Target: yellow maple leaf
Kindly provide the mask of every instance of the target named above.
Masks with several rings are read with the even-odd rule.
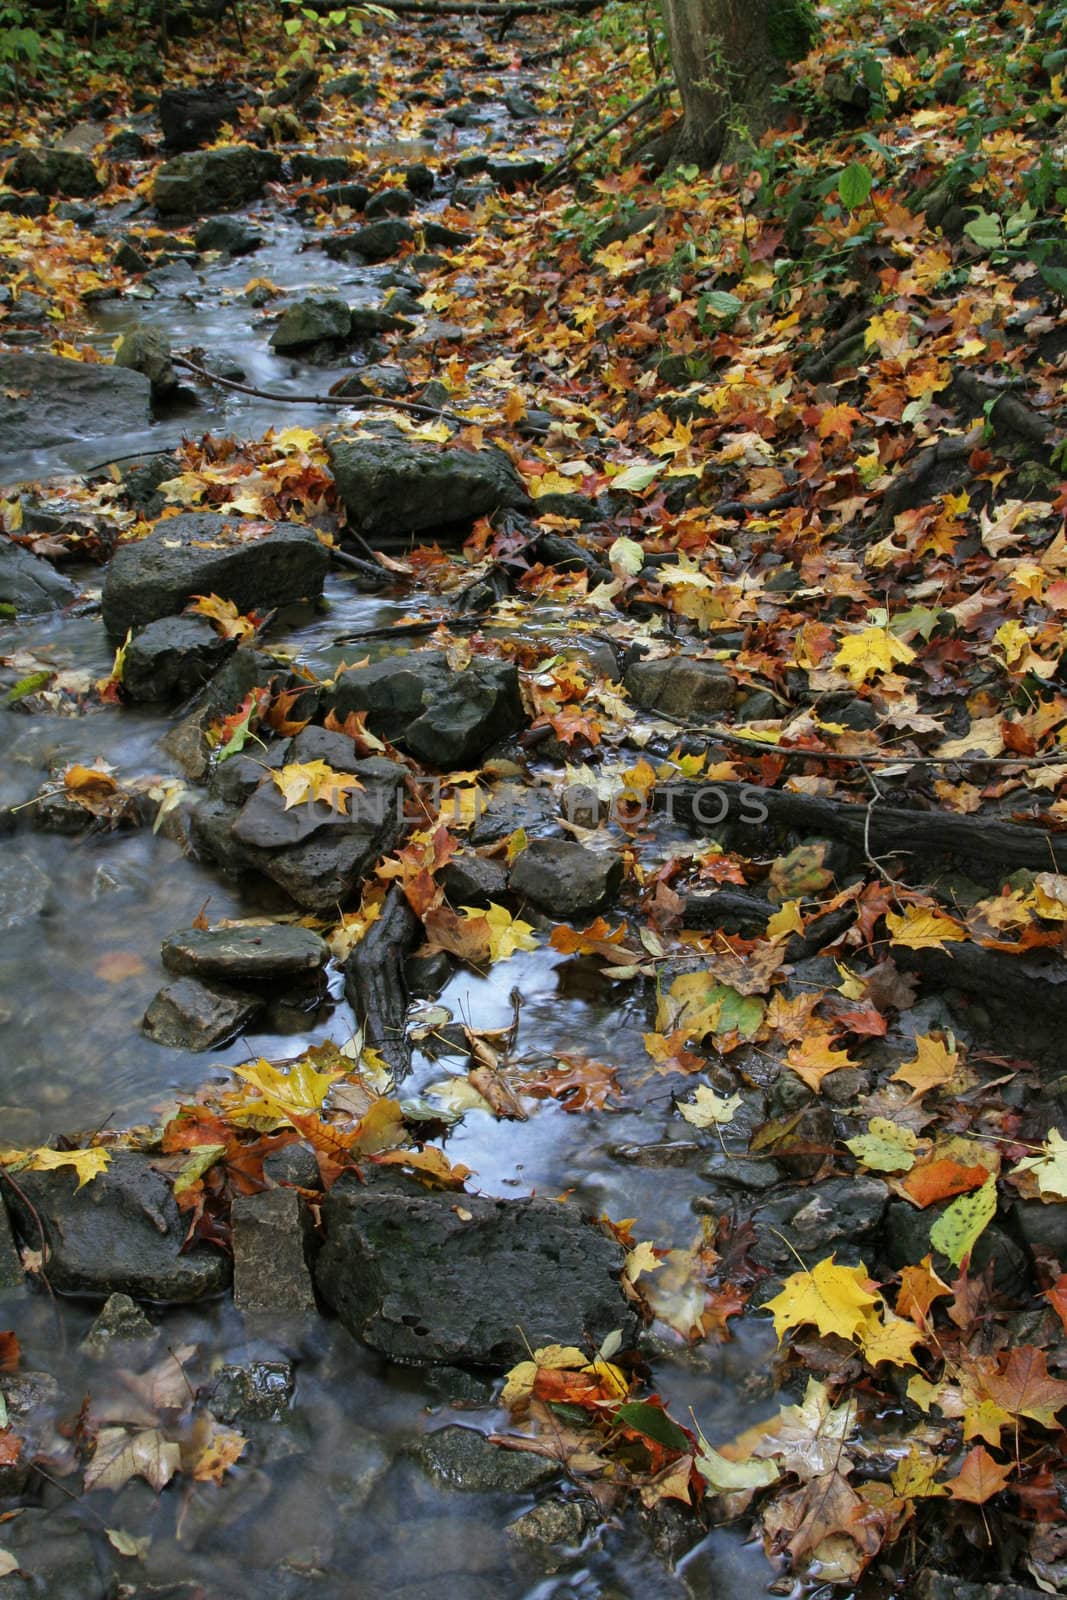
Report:
[[[850,635],[843,640],[833,659],[833,665],[847,675],[852,683],[857,686],[882,673],[891,672],[896,664],[905,665],[914,660],[915,652],[911,647],[884,628],[871,626],[859,633]]]
[[[833,1333],[850,1340],[864,1328],[871,1308],[878,1304],[878,1296],[867,1289],[868,1276],[863,1264],[853,1267],[837,1265],[832,1256],[819,1261],[812,1269],[791,1274],[785,1281],[779,1294],[765,1303],[763,1309],[772,1312],[778,1340],[791,1328],[812,1323],[823,1336]]]
[[[887,911],[885,921],[891,935],[891,943],[914,949],[930,948],[942,949],[945,941],[956,942],[966,941],[967,933],[958,922],[933,909],[911,906],[902,915]]]
[[[342,814],[347,814],[347,793],[363,789],[363,785],[354,775],[338,773],[320,758],[306,763],[288,763],[279,770],[271,771],[271,778],[285,798],[285,811],[298,804],[321,800]]]
[[[234,603],[215,594],[194,596],[193,603],[185,609],[190,612],[206,617],[214,623],[217,631],[222,638],[239,640],[253,637],[256,632],[256,625],[251,616],[241,614]]]
[[[914,1090],[912,1099],[917,1099],[930,1089],[941,1086],[951,1081],[959,1065],[959,1052],[954,1048],[948,1047],[940,1040],[931,1035],[918,1035],[915,1040],[916,1056],[899,1067],[890,1080],[904,1083]]]
[[[253,1067],[234,1067],[234,1074],[260,1093],[262,1100],[233,1114],[235,1120],[256,1111],[288,1117],[291,1112],[302,1116],[321,1109],[331,1086],[344,1073],[341,1068],[319,1072],[306,1057],[293,1064],[288,1071],[283,1072],[261,1057]]]
[[[67,1166],[73,1167],[77,1173],[79,1189],[107,1168],[111,1159],[108,1150],[97,1148],[84,1150],[58,1151],[46,1148],[38,1148],[32,1152],[31,1166],[33,1170],[48,1171]]]
[[[884,1360],[898,1366],[918,1366],[913,1353],[915,1346],[923,1343],[926,1336],[912,1321],[897,1316],[887,1309],[882,1317],[872,1312],[857,1333],[866,1361],[873,1367]]]
[[[834,1050],[826,1036],[811,1035],[798,1044],[791,1046],[786,1058],[787,1064],[808,1086],[813,1092],[818,1093],[823,1078],[838,1070],[856,1065],[846,1050]]]
[[[512,915],[504,907],[491,902],[488,910],[470,907],[461,908],[467,920],[473,922],[485,922],[489,959],[493,963],[509,959],[516,951],[527,951],[538,948],[532,925]]]
[[[741,1097],[739,1093],[728,1097],[720,1096],[708,1086],[702,1085],[696,1089],[692,1102],[678,1104],[678,1109],[683,1117],[696,1127],[708,1127],[714,1125],[727,1125],[733,1121],[741,1105]]]

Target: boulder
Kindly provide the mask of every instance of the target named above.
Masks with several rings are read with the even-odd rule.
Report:
[[[142,373],[149,380],[153,397],[164,398],[172,394],[179,384],[172,360],[172,353],[169,338],[162,330],[146,326],[136,326],[123,335],[114,356],[114,366]]]
[[[18,190],[33,190],[41,195],[86,198],[97,196],[104,187],[97,175],[91,159],[83,153],[50,148],[28,149],[18,151],[7,171],[6,182],[12,188]]]
[[[331,259],[342,259],[351,254],[357,254],[367,263],[376,264],[395,256],[405,244],[415,243],[415,231],[407,221],[396,219],[383,219],[361,228],[330,236],[323,241],[323,249]]]
[[[163,617],[139,630],[130,641],[124,658],[122,684],[125,695],[133,701],[163,701],[186,698],[207,683],[235,647],[235,642],[221,636],[206,617],[198,616]]]
[[[532,840],[517,858],[510,872],[509,885],[512,893],[527,900],[540,909],[558,918],[581,916],[597,911],[613,896],[622,880],[623,862],[617,854],[591,851],[574,841],[548,838]]]
[[[11,929],[40,915],[48,906],[52,896],[51,879],[31,857],[12,852],[11,846],[6,846],[0,861],[0,930]]]
[[[279,350],[297,349],[327,341],[344,341],[350,333],[350,312],[346,302],[337,298],[316,299],[305,298],[286,309],[275,328],[270,341],[272,348]]]
[[[362,211],[370,192],[365,185],[351,180],[341,183],[328,185],[313,198],[329,207],[336,206],[345,206],[355,211]]]
[[[142,374],[110,366],[25,351],[0,351],[0,389],[5,397],[0,422],[0,457],[25,453],[84,439],[119,436],[145,429],[151,423],[150,383]]]
[[[500,861],[480,856],[471,851],[462,851],[453,857],[446,866],[442,875],[442,881],[447,898],[453,906],[487,906],[492,902],[498,902],[508,891],[508,880],[506,868]]]
[[[350,333],[355,338],[370,338],[383,333],[410,331],[415,325],[407,318],[383,308],[362,304],[349,307],[350,315]]]
[[[164,89],[159,98],[158,113],[166,148],[174,152],[189,152],[214,140],[224,125],[236,121],[239,108],[246,104],[258,104],[260,97],[256,92],[243,85],[230,83],[216,83],[193,88]]]
[[[490,178],[503,190],[510,191],[521,185],[535,183],[543,177],[547,169],[546,163],[541,158],[529,156],[518,158],[489,157],[486,169]]]
[[[328,184],[343,183],[351,174],[351,163],[347,157],[322,155],[306,152],[297,152],[290,157],[289,164],[291,176],[294,180],[314,184],[322,181]]]
[[[330,465],[351,526],[369,540],[468,523],[502,507],[523,507],[527,501],[525,490],[507,455],[495,449],[442,449],[433,444],[396,437],[334,437],[327,443]]]
[[[48,563],[12,541],[5,535],[0,537],[0,603],[13,609],[16,615],[39,615],[66,605],[76,597],[77,590]]]
[[[316,1302],[304,1254],[300,1199],[292,1189],[278,1187],[255,1194],[236,1196],[232,1206],[232,1234],[234,1261],[234,1301],[239,1310],[252,1313],[297,1314],[316,1310]]]
[[[751,1213],[757,1239],[752,1254],[760,1264],[782,1274],[796,1268],[795,1250],[808,1262],[836,1253],[841,1263],[854,1264],[863,1258],[869,1266],[873,1255],[890,1194],[884,1181],[862,1175],[844,1178],[835,1178],[764,1201]]]
[[[211,218],[201,225],[193,238],[198,251],[221,251],[235,257],[251,253],[262,245],[264,236],[238,218],[223,216]]]
[[[209,929],[193,928],[174,933],[163,941],[161,955],[164,967],[175,974],[239,983],[303,978],[320,970],[329,958],[329,946],[310,929],[278,923],[262,925],[250,924]]]
[[[406,188],[387,188],[371,196],[365,204],[365,214],[369,223],[389,217],[407,217],[416,209],[416,200],[414,194]]]
[[[402,746],[423,763],[451,770],[477,760],[490,746],[521,729],[525,720],[515,665],[478,656],[463,671],[453,671],[443,651],[411,652],[347,671],[338,677],[331,693],[334,713],[342,723],[350,711],[366,711],[370,730]]]
[[[267,778],[241,808],[216,800],[204,801],[192,817],[193,840],[202,852],[234,871],[255,871],[275,881],[301,908],[326,912],[347,900],[374,861],[393,847],[400,833],[399,812],[405,774],[399,765],[377,757],[351,764],[365,788],[349,797],[347,815],[317,801],[285,811],[283,795]]]
[[[634,662],[624,674],[624,685],[631,699],[642,708],[680,717],[714,714],[733,708],[735,698],[734,682],[726,668],[719,663],[680,655],[672,657]]]
[[[178,612],[196,595],[214,594],[234,602],[241,612],[256,607],[265,609],[320,594],[329,561],[328,553],[311,528],[285,522],[277,523],[266,535],[258,536],[263,525],[210,513],[188,513],[160,521],[145,539],[120,547],[110,564],[103,588],[102,607],[105,626],[113,636],[123,636],[126,630]]]
[[[69,1168],[19,1173],[21,1194],[12,1197],[12,1208],[23,1237],[39,1248],[38,1217],[47,1248],[46,1268],[51,1286],[61,1292],[105,1298],[121,1291],[135,1298],[168,1302],[188,1302],[221,1292],[230,1278],[229,1260],[220,1251],[198,1248],[182,1253],[187,1227],[175,1201],[171,1181],[155,1170],[148,1157],[138,1152],[114,1150],[108,1168],[78,1189],[76,1172]]]
[[[245,1028],[264,1008],[264,1000],[215,985],[209,985],[191,977],[185,977],[159,991],[148,1007],[142,1025],[144,1033],[156,1043],[165,1047],[198,1052],[224,1044]]]
[[[412,1364],[451,1363],[505,1369],[527,1356],[530,1349],[554,1342],[596,1348],[617,1329],[629,1343],[638,1323],[619,1286],[624,1258],[621,1246],[569,1206],[543,1199],[503,1200],[353,1180],[346,1174],[331,1189],[321,1208],[327,1237],[316,1261],[316,1286],[351,1332],[391,1359]]]
[[[232,210],[260,197],[267,182],[280,179],[282,172],[281,158],[275,153],[247,145],[236,145],[212,150],[180,155],[164,163],[156,172],[152,189],[152,199],[160,215],[188,217],[211,212]]]

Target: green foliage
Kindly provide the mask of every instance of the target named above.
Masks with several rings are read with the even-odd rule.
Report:
[[[36,29],[28,25],[23,6],[6,4],[0,6],[0,83],[17,96],[21,88],[20,72],[22,68],[35,68],[47,46],[47,41]]]

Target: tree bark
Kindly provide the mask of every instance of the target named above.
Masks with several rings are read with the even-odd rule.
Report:
[[[668,45],[685,114],[673,152],[673,161],[709,166],[720,158],[730,143],[752,144],[770,123],[770,91],[787,61],[805,53],[813,36],[813,14],[807,0],[663,0]]]

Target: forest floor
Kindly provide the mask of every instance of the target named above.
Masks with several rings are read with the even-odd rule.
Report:
[[[652,171],[641,151],[673,118],[667,70],[623,3],[583,16],[366,18],[342,44],[339,14],[226,13],[212,32],[49,56],[2,116],[0,215],[0,717],[9,760],[0,784],[2,1012],[0,1286],[0,1595],[239,1595],[568,1596],[822,1591],[1028,1597],[1067,1591],[1067,1077],[1062,1066],[1067,906],[1067,176],[1065,6],[841,5],[782,89],[775,130],[736,166]]]

